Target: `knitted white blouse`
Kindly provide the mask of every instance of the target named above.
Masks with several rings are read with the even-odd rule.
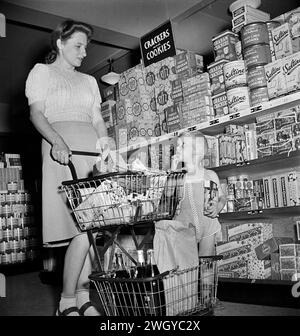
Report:
[[[101,98],[96,79],[92,76],[73,70],[63,70],[59,69],[53,64],[48,65],[37,63],[31,70],[27,78],[25,88],[25,92],[29,105],[39,101],[44,101],[45,105],[44,114],[50,124],[59,121],[71,121],[90,122],[95,126],[98,121],[102,118],[100,110]]]

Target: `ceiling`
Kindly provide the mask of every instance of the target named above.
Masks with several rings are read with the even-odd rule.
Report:
[[[228,10],[229,6],[234,0],[141,0],[7,0],[0,2],[0,13],[2,3],[4,7],[4,13],[11,22],[20,22],[50,31],[64,18],[71,18],[89,23],[95,28],[94,38],[84,65],[83,70],[93,74],[100,69],[107,66],[107,60],[111,58],[116,59],[131,51],[139,49],[139,38],[170,18],[172,22],[176,47],[196,51],[204,55],[211,54],[211,38],[218,33],[231,26],[231,16]],[[299,0],[263,0],[260,9],[270,13],[272,18],[297,6]]]

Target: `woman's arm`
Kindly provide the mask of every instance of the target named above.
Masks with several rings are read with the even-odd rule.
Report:
[[[51,152],[54,159],[55,160],[62,164],[68,164],[69,158],[71,152],[69,148],[60,135],[53,129],[51,125],[46,118],[43,113],[44,109],[44,102],[36,102],[30,105],[30,119],[33,124],[37,130],[52,146]]]

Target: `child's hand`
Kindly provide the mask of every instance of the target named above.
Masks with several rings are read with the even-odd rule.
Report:
[[[219,210],[218,205],[218,203],[211,202],[205,210],[205,214],[207,217],[214,218],[218,217]]]

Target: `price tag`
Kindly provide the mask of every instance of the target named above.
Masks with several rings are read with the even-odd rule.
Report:
[[[219,122],[219,119],[213,119],[215,120],[211,120],[209,123],[209,125],[214,125],[219,124],[220,120]]]
[[[258,105],[254,107],[251,107],[250,112],[250,113],[254,113],[260,111],[262,111],[263,107],[262,109],[262,105]]]
[[[192,126],[194,127],[189,127],[188,130],[190,132],[196,130],[196,126]]]
[[[240,113],[239,112],[234,114],[229,115],[229,119],[232,120],[237,118],[240,117]]]

